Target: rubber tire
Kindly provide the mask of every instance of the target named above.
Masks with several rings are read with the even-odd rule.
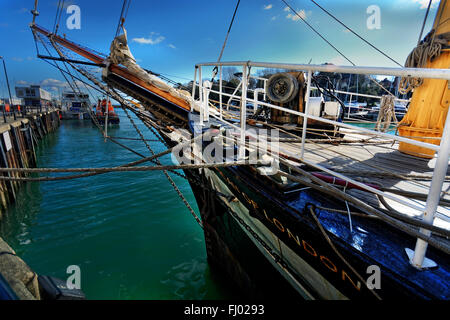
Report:
[[[299,85],[297,80],[292,74],[286,73],[278,73],[271,76],[268,81],[267,86],[266,92],[267,96],[271,101],[281,103],[286,103],[291,101],[295,98],[297,94],[299,89]]]

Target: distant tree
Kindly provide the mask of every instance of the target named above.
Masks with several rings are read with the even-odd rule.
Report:
[[[234,79],[238,79],[236,75],[237,74],[239,73],[238,69],[235,67],[224,67],[222,71],[223,75],[223,80],[227,81],[231,81]]]

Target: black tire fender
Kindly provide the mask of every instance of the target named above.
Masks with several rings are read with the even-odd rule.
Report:
[[[281,103],[285,103],[289,102],[294,99],[297,94],[299,89],[299,85],[297,80],[292,74],[286,73],[277,73],[270,77],[267,83],[266,93],[268,97],[271,101]]]

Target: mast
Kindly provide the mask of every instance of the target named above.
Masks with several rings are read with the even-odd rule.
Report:
[[[450,93],[448,81],[435,79],[413,79],[406,78],[402,79],[403,89],[403,93],[413,90],[411,101],[407,114],[399,124],[398,130],[400,136],[411,137],[416,140],[430,143],[440,145],[450,101]],[[437,11],[433,27],[434,33],[430,32],[414,50],[415,55],[411,54],[408,58],[405,67],[431,68],[448,69],[450,66],[450,49],[449,45],[450,19],[450,1],[446,0],[442,0]],[[416,146],[406,143],[399,143],[399,151],[419,157],[426,158],[433,158],[435,153],[433,150]],[[424,65],[420,65],[420,59],[415,60],[410,57],[417,56],[423,57],[427,61]],[[436,51],[436,56],[430,57],[424,56],[429,49]]]
[[[423,83],[419,82],[413,93],[409,110],[399,125],[399,132],[401,136],[425,137],[437,139],[428,139],[414,138],[420,141],[426,141],[440,146],[423,216],[423,221],[432,225],[438,207],[443,184],[448,167],[448,161],[450,153],[450,115],[448,111],[450,103],[450,84],[448,80],[424,79]],[[418,47],[421,53],[420,46],[428,43],[430,47],[434,45],[436,40],[441,45],[440,52],[434,59],[428,59],[426,65],[420,67],[445,69],[450,67],[450,56],[449,39],[450,25],[449,21],[450,15],[450,1],[442,0],[436,15],[432,31]],[[436,263],[425,257],[428,243],[421,239],[417,239],[414,251],[406,249],[411,265],[420,270],[436,267]],[[425,158],[433,158],[435,152],[429,149],[418,147],[405,143],[400,143],[399,150],[402,152]],[[425,235],[430,236],[432,231],[421,229],[420,231]]]

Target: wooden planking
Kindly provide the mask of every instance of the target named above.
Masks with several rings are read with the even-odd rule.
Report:
[[[414,192],[418,192],[427,194],[429,190],[430,181],[420,181],[404,179],[400,176],[407,174],[424,174],[432,176],[434,167],[434,160],[426,160],[403,154],[394,149],[390,148],[390,145],[375,145],[369,144],[362,146],[357,146],[349,144],[334,145],[330,144],[305,143],[305,159],[312,162],[328,168],[337,172],[342,171],[345,176],[367,183],[377,183],[385,187]],[[280,150],[284,149],[292,153],[300,155],[301,143],[285,143],[281,142]],[[444,185],[444,190],[450,186],[447,181]],[[370,175],[364,176],[363,172],[370,172]],[[445,194],[444,198],[450,198],[449,194]]]

